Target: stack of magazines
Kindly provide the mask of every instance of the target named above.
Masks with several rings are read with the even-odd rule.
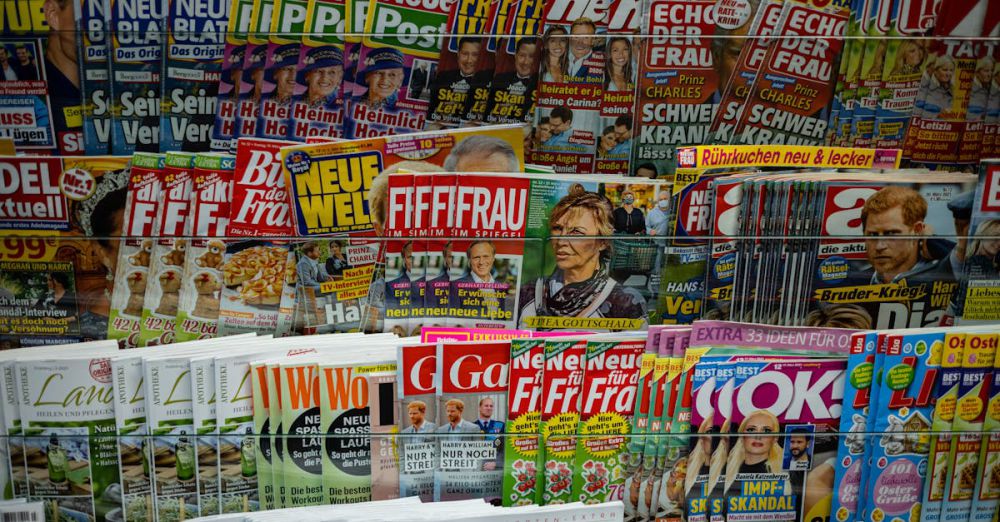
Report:
[[[246,334],[136,351],[122,351],[111,341],[2,352],[5,482],[14,497],[43,501],[48,521],[83,515],[94,520],[167,521],[261,510],[358,503],[416,496],[425,502],[475,500],[507,506],[623,502],[628,520],[807,520],[818,517],[847,521],[884,515],[986,521],[998,508],[996,410],[1000,400],[1000,334],[995,325],[907,330],[864,331],[700,321],[691,326],[657,326],[645,332],[555,334],[471,329],[427,330],[422,338],[343,334],[277,339]]]
[[[995,287],[1000,271],[991,237],[998,235],[998,164],[986,160],[979,175],[911,169],[796,170],[764,174],[753,167],[686,175],[687,184],[628,177],[554,174],[524,161],[516,126],[492,126],[346,141],[299,144],[290,141],[239,138],[236,155],[179,152],[73,158],[25,156],[0,159],[10,183],[0,227],[53,238],[9,239],[10,251],[0,263],[0,343],[12,347],[109,338],[128,348],[246,333],[277,336],[358,331],[416,335],[425,327],[608,331],[641,329],[654,324],[688,324],[699,318],[862,329],[943,326],[996,320]],[[817,148],[816,152],[850,156],[861,149]]]
[[[365,138],[439,129],[509,123],[525,125],[521,136],[532,163],[548,165],[563,173],[629,174],[646,177],[673,176],[677,167],[675,147],[710,143],[869,146],[901,149],[911,164],[971,170],[979,159],[996,155],[1000,112],[1000,8],[986,0],[837,2],[756,0],[718,6],[711,0],[650,0],[583,5],[569,0],[440,1],[212,0],[84,0],[62,2],[50,11],[14,1],[0,27],[0,95],[4,100],[4,134],[23,152],[126,155],[135,152],[207,151],[234,152],[237,138],[287,139],[303,143],[311,138]]]

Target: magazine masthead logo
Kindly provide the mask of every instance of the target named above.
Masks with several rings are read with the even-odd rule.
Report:
[[[445,345],[441,352],[443,373],[441,377],[448,376],[442,383],[442,390],[446,393],[499,392],[507,389],[508,377],[509,348],[504,345],[476,345],[466,346]]]
[[[173,0],[174,11],[171,15],[171,36],[176,43],[199,44],[222,43],[227,27],[229,15],[229,2],[224,0]],[[210,49],[202,48],[202,52],[211,53]]]
[[[61,161],[57,159],[20,159],[12,158],[0,162],[0,196],[5,196],[0,204],[0,222],[17,222],[24,221],[33,223],[44,222],[48,224],[45,228],[68,228],[68,213],[67,202],[60,192],[59,178],[61,173]]]
[[[35,400],[29,403],[34,407],[57,406],[62,408],[73,407],[77,408],[94,405],[106,405],[111,404],[114,398],[113,387],[109,382],[105,384],[77,385],[66,390],[61,385],[66,378],[62,373],[53,373],[46,378]]]
[[[534,411],[538,409],[541,395],[541,388],[544,364],[544,355],[542,350],[529,350],[511,360],[511,368],[509,377],[511,385],[511,412]]]
[[[322,373],[325,380],[329,402],[333,408],[342,410],[367,408],[369,404],[369,393],[368,380],[362,376],[354,374],[354,368],[340,368],[323,368]]]
[[[766,410],[791,422],[810,422],[839,418],[842,407],[841,403],[844,393],[843,368],[835,368],[824,369],[818,365],[816,370],[807,370],[790,363],[787,367],[780,364],[773,364],[768,368],[748,378],[734,393],[734,413],[739,412],[739,419],[745,418],[755,411]]]
[[[402,388],[405,395],[421,395],[435,392],[436,352],[436,346],[432,344],[407,347],[402,348],[402,352],[400,368],[409,368],[403,374]]]
[[[250,225],[262,225],[275,229],[283,229],[291,226],[288,200],[281,169],[278,146],[260,146],[255,142],[243,142],[241,139],[236,171],[242,173],[234,185],[233,203],[238,209],[236,217],[232,220],[233,224]]]

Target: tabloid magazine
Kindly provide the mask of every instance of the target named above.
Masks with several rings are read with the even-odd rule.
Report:
[[[811,291],[799,294],[811,298],[811,309],[805,320],[810,324],[823,324],[840,315],[839,324],[860,328],[894,328],[948,325],[954,323],[959,270],[954,269],[955,243],[947,239],[959,233],[950,206],[964,194],[972,190],[972,182],[966,175],[911,182],[895,177],[891,183],[858,181],[827,184],[823,198],[821,228],[822,234],[842,239],[820,239]],[[933,230],[936,237],[927,239],[869,239],[862,241],[852,238],[901,225],[912,234],[920,234],[925,230]],[[896,215],[892,219],[887,211],[900,206],[912,209],[909,216]],[[905,263],[887,263],[905,255]]]
[[[749,5],[750,9],[727,16],[716,14],[715,2],[707,0],[696,1],[652,0],[643,18],[643,31],[654,36],[644,44],[641,54],[637,53],[638,87],[635,125],[637,132],[632,149],[632,173],[637,176],[654,177],[672,177],[676,164],[674,153],[676,146],[710,143],[709,128],[715,115],[720,93],[725,90],[741,46],[751,47],[758,44],[734,38],[712,38],[713,34],[721,36],[745,34],[751,22],[754,2]]]
[[[268,43],[260,89],[259,110],[255,127],[257,137],[269,139],[288,139],[291,132],[290,128],[292,103],[296,88],[296,74],[302,48],[302,40],[307,18],[309,4],[308,0],[275,0],[270,27],[267,37]]]
[[[401,497],[418,496],[425,502],[433,500],[435,491],[435,473],[438,457],[438,443],[432,437],[421,437],[420,433],[435,433],[439,425],[439,414],[436,394],[437,344],[400,345],[398,358],[399,428],[399,493]]]
[[[89,155],[101,155],[110,153],[111,139],[111,116],[110,107],[111,87],[109,73],[109,33],[104,0],[80,0],[79,23],[80,34],[77,55],[79,59],[81,76],[80,89],[83,101],[82,112],[84,154]]]
[[[536,35],[538,24],[527,27],[523,27],[524,18],[517,19],[522,10],[520,0],[502,0],[490,2],[483,35],[489,35],[483,41],[475,73],[484,81],[476,81],[470,93],[470,100],[462,117],[463,123],[476,125],[485,123],[489,109],[492,85],[498,74],[496,67],[498,53],[504,53],[503,48],[509,41],[514,42],[523,38],[531,39]],[[541,2],[535,1],[525,2],[524,12],[540,13]],[[537,63],[532,60],[535,66],[531,73],[537,77]],[[502,36],[509,34],[518,36],[509,39]],[[510,32],[518,30],[522,32]]]
[[[218,152],[230,152],[233,139],[238,136],[236,125],[236,115],[242,90],[243,65],[247,46],[247,33],[250,29],[254,4],[254,0],[233,0],[230,10],[226,31],[217,90],[216,113],[210,141],[210,150]]]
[[[539,76],[539,58],[542,48],[540,38],[541,18],[544,5],[541,0],[521,0],[516,3],[516,10],[513,15],[506,18],[506,24],[501,24],[505,15],[502,10],[503,2],[498,3],[494,34],[521,35],[510,38],[494,37],[491,41],[496,41],[492,78],[490,83],[485,113],[481,118],[478,113],[469,115],[470,121],[484,121],[489,124],[506,123],[533,123]],[[543,136],[540,126],[533,128],[531,137],[533,146],[537,147]]]
[[[161,206],[153,232],[155,239],[152,247],[148,280],[153,282],[147,284],[140,325],[139,346],[169,344],[174,341],[174,328],[182,285],[188,239],[182,239],[189,214],[195,155],[190,153],[170,152],[165,155],[161,196]]]
[[[12,234],[24,233],[32,236],[24,239],[9,237],[4,242],[4,259],[0,264],[0,343],[5,348],[101,339],[107,336],[110,301],[114,284],[121,222],[114,219],[124,213],[129,171],[128,159],[103,156],[72,158],[37,157],[23,156],[0,159],[7,183],[0,191],[4,198],[4,218],[0,220],[0,227]]]
[[[428,84],[416,81],[419,71],[428,78],[436,73],[441,52],[442,35],[447,28],[450,4],[433,0],[411,2],[400,0],[371,0],[369,7],[355,74],[350,106],[345,116],[345,138],[363,138],[418,131],[425,129],[430,91],[423,88]]]
[[[108,22],[111,33],[110,61],[112,130],[111,139],[111,153],[118,155],[127,155],[136,152],[159,152],[161,139],[161,100],[163,96],[161,77],[163,65],[163,38],[167,33],[167,3],[163,0],[106,0]]]
[[[435,431],[438,435],[439,461],[434,474],[434,501],[466,499],[484,499],[498,502],[501,494],[504,468],[504,437],[507,421],[508,370],[511,352],[509,342],[485,343],[462,343],[442,342],[437,345],[437,373],[439,377],[437,389],[438,421]]]
[[[291,321],[292,310],[280,307],[286,283],[294,283],[294,265],[290,258],[288,242],[274,239],[289,236],[293,228],[288,192],[281,171],[279,149],[291,142],[253,138],[238,138],[236,155],[229,220],[226,236],[247,238],[227,241],[225,256],[222,266],[222,284],[219,314],[219,335],[255,331],[265,334],[275,332],[278,327]]]
[[[757,5],[751,4],[750,24],[742,19],[742,13],[736,12],[732,18],[725,21],[725,25],[733,25],[732,38],[719,38],[712,41],[717,44],[726,43],[719,65],[725,64],[728,77],[719,78],[721,97],[709,131],[715,136],[713,142],[724,143],[733,143],[737,137],[737,123],[763,64],[768,48],[768,40],[764,38],[749,38],[745,42],[736,37],[740,35],[758,35],[766,37],[780,32],[782,27],[782,16],[784,3],[780,0],[761,0]],[[721,24],[716,23],[717,34],[722,35]]]
[[[115,281],[120,282],[112,295],[108,327],[107,338],[118,340],[123,347],[139,347],[140,322],[148,280],[154,240],[150,239],[155,229],[159,208],[165,158],[163,154],[137,153],[133,156],[127,187],[127,197],[123,222],[127,224],[122,234],[128,238],[120,241],[118,246]]]
[[[987,2],[969,1],[955,4],[955,9],[942,10],[936,18],[932,41],[927,50],[927,64],[920,82],[909,128],[903,146],[903,157],[915,164],[937,169],[958,170],[971,168],[980,144],[975,141],[982,136],[982,119],[988,97],[989,82],[977,73],[981,61],[990,60],[988,52],[992,49],[976,38],[989,33],[994,28],[987,22]],[[975,13],[966,19],[963,13]]]
[[[203,0],[195,3],[179,1],[170,1],[167,16],[167,43],[164,50],[162,93],[161,150],[198,152],[209,150],[212,129],[217,111],[216,106],[221,77],[227,27],[232,0]]]
[[[842,47],[849,12],[845,3],[817,2],[785,3],[782,14],[783,21],[781,33],[790,37],[781,39],[769,47],[736,123],[733,137],[735,143],[752,144],[784,144],[819,145],[825,142],[828,117],[827,110],[835,85],[836,61]],[[796,35],[811,38],[795,38]]]
[[[229,142],[230,146],[229,152],[235,153],[236,138],[257,136],[256,130],[264,79],[264,68],[266,63],[271,23],[274,9],[274,0],[254,0],[250,12],[249,30],[246,34],[246,44],[242,57],[242,64],[238,67],[241,72],[239,79],[233,134]],[[230,57],[231,61],[239,58],[239,47],[235,47]],[[242,33],[236,33],[233,38],[237,40]],[[231,72],[235,83],[235,72]]]
[[[306,22],[306,33],[303,38],[301,52],[295,79],[296,83],[288,138],[295,141],[305,141],[311,137],[341,138],[344,133],[343,121],[346,98],[349,94],[345,92],[344,70],[345,64],[344,56],[345,8],[343,0],[320,0],[309,3]]]
[[[213,238],[224,237],[228,226],[235,158],[211,153],[199,153],[195,160],[191,190],[189,216],[185,228],[184,235],[191,237],[186,247],[174,331],[176,342],[216,337],[220,307],[220,294],[223,282],[223,263],[226,247],[222,240]]]
[[[541,129],[547,123],[550,132],[541,134],[539,142],[530,152],[530,163],[553,166],[557,172],[570,173],[593,172],[596,146],[602,120],[600,112],[605,74],[605,60],[606,35],[612,22],[619,29],[626,27],[633,16],[637,16],[634,2],[626,1],[597,5],[558,1],[545,4],[543,15],[543,29],[539,86],[535,115],[535,127]]]
[[[54,9],[43,11],[38,2],[13,2],[5,8],[5,15],[0,25],[0,51],[3,57],[3,77],[0,81],[0,93],[3,97],[5,110],[1,123],[0,137],[12,139],[17,151],[30,154],[78,155],[84,153],[80,63],[75,18],[75,2],[66,1]],[[106,150],[97,153],[107,154]]]
[[[429,84],[430,96],[427,115],[429,128],[441,128],[456,127],[465,119],[476,99],[476,94],[484,89],[488,92],[492,69],[480,69],[480,64],[489,64],[496,49],[488,49],[495,39],[488,35],[496,14],[493,10],[502,3],[489,0],[458,2],[449,14],[447,35],[444,39],[436,72]]]

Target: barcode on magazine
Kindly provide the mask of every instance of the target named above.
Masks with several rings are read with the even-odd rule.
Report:
[[[40,522],[44,520],[44,505],[39,502],[18,506],[18,511],[0,511],[0,522]]]

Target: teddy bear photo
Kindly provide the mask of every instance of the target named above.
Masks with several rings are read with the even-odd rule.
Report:
[[[133,255],[129,257],[129,262],[134,266],[149,267],[152,248],[153,246],[153,240],[145,239],[142,243],[141,249]]]
[[[178,239],[173,242],[173,247],[168,253],[161,257],[161,262],[166,265],[180,266],[184,265],[185,254],[187,245],[187,240],[182,239]]]
[[[169,270],[162,273],[158,279],[162,290],[162,294],[159,305],[154,312],[161,315],[176,316],[177,312],[179,297],[179,293],[181,286],[181,278],[179,273],[173,270]]]
[[[210,319],[217,319],[219,314],[220,304],[220,299],[215,295],[223,287],[216,276],[210,273],[202,272],[195,276],[194,285],[197,293],[197,297],[192,315]]]
[[[147,282],[147,279],[142,272],[133,272],[126,277],[126,282],[130,292],[126,307],[122,312],[127,315],[136,316],[141,316]]]
[[[211,240],[208,244],[207,251],[196,259],[196,263],[199,267],[206,268],[220,268],[224,257],[226,246],[221,240]]]

